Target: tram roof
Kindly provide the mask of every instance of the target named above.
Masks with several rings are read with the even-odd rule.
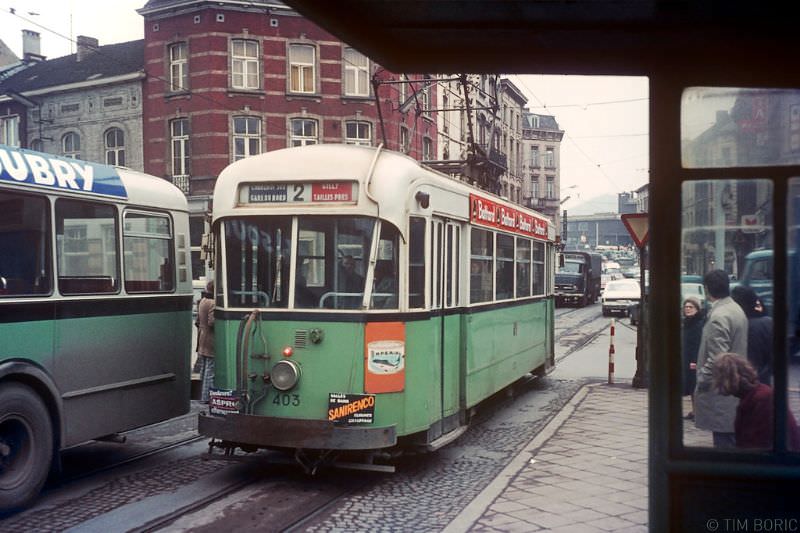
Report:
[[[0,145],[0,184],[22,189],[35,190],[68,196],[81,197],[96,199],[103,198],[130,204],[180,211],[188,211],[188,204],[186,198],[180,190],[171,183],[161,178],[123,167],[118,167],[73,159],[51,154],[4,145]]]
[[[422,188],[431,193],[431,209],[440,213],[446,201],[445,196],[468,200],[470,193],[479,195],[499,204],[538,216],[552,224],[548,217],[507,201],[489,192],[477,189],[424,166],[410,156],[380,148],[339,144],[320,144],[310,146],[281,149],[242,159],[228,166],[218,177],[214,193],[214,219],[230,216],[241,216],[249,208],[256,209],[265,205],[244,205],[240,199],[242,186],[251,183],[267,182],[282,183],[316,183],[354,181],[359,182],[358,203],[352,202],[347,205],[325,204],[330,208],[334,208],[337,214],[356,214],[380,217],[390,221],[402,230],[409,213],[422,214],[413,195]],[[286,202],[286,204],[269,204],[269,209],[277,214],[311,213],[319,210],[321,204],[300,205]],[[447,214],[469,220],[469,201],[459,201],[457,211],[453,210]],[[369,192],[363,185],[369,181]]]

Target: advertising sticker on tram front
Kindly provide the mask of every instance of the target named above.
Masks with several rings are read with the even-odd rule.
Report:
[[[328,420],[338,426],[345,425],[347,426],[351,425],[372,424],[374,420],[375,395],[352,394],[338,393],[329,393]]]
[[[240,399],[237,391],[232,390],[211,388],[209,391],[209,413],[212,415],[218,415],[239,414],[241,405]]]

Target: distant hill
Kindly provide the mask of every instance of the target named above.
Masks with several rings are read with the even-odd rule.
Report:
[[[591,215],[601,213],[618,212],[618,194],[606,194],[584,199],[580,199],[574,200],[567,204],[568,216],[576,216]]]

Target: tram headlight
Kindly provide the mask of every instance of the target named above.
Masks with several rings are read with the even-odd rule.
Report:
[[[296,385],[299,380],[300,374],[300,368],[298,364],[292,360],[285,359],[278,362],[273,366],[270,374],[272,383],[275,388],[282,391],[286,391],[291,389]]]

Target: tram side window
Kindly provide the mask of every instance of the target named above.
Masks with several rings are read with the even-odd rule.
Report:
[[[476,228],[471,228],[470,263],[470,303],[475,303],[491,301],[493,293],[493,258],[494,246],[493,239],[494,235],[493,232]]]
[[[532,245],[533,266],[532,273],[533,295],[536,296],[545,294],[545,243],[534,241]]]
[[[56,200],[56,236],[58,287],[62,294],[116,293],[119,289],[118,235],[116,209],[110,205],[75,200],[60,199]]]
[[[291,217],[227,219],[224,223],[228,302],[231,307],[260,307],[283,308],[287,307],[291,249]]]
[[[382,222],[378,247],[377,261],[375,267],[371,308],[386,309],[396,309],[398,305],[398,230],[387,222]]]
[[[125,291],[130,292],[160,292],[173,291],[175,284],[175,273],[173,257],[173,237],[169,216],[134,212],[125,212],[124,217],[124,257]]]
[[[51,286],[49,215],[48,203],[46,198],[5,191],[0,191],[0,297],[47,294]]]
[[[523,238],[517,238],[516,261],[516,297],[523,297],[530,296],[531,292],[531,241]]]
[[[496,256],[496,300],[503,300],[513,298],[514,294],[514,237],[498,233],[496,236],[497,241]]]
[[[409,308],[423,308],[425,305],[425,230],[426,224],[424,218],[416,217],[410,217],[410,224],[409,255],[409,287],[408,292],[409,304]]]

